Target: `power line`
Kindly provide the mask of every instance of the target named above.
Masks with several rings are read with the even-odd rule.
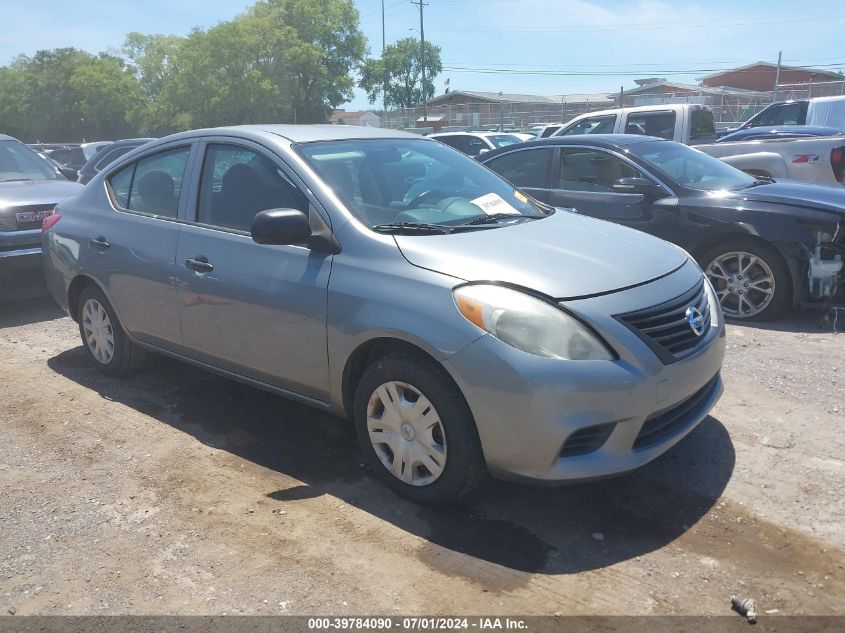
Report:
[[[717,26],[721,27],[750,26],[803,22],[824,22],[837,21],[845,19],[845,15],[827,15],[815,17],[797,17],[765,20],[746,21],[724,20],[694,23],[684,22],[653,24],[633,24],[617,27],[597,27],[583,26],[564,29],[474,29],[470,28],[450,29],[436,29],[440,33],[504,33],[508,34],[547,33],[553,34],[562,33],[607,32],[633,31],[678,30],[693,28],[707,28]]]
[[[464,66],[443,64],[443,71],[486,74],[534,75],[545,76],[575,76],[594,77],[617,76],[641,76],[645,74],[674,75],[684,75],[704,73],[731,72],[735,73],[756,72],[754,69],[706,68],[684,69],[647,69],[604,71],[600,72],[592,71],[559,70],[537,69],[489,68],[471,68]],[[845,61],[835,64],[826,64],[813,67],[792,66],[786,70],[796,69],[808,71],[838,68],[845,66]]]

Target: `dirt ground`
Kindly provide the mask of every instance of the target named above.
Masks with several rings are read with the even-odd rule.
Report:
[[[46,299],[0,306],[0,613],[43,614],[728,614],[731,593],[755,597],[762,614],[845,614],[845,335],[817,328],[814,314],[763,327],[729,326],[725,396],[708,419],[676,448],[638,472],[621,478],[566,488],[540,489],[489,481],[462,508],[422,509],[392,494],[363,467],[349,423],[173,361],[156,357],[141,374],[122,380],[102,376],[86,361],[75,324]]]

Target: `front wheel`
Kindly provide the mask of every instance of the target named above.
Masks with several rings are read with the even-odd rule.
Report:
[[[747,240],[731,240],[710,249],[701,256],[700,262],[715,291],[726,317],[737,320],[760,321],[775,319],[781,315],[788,305],[791,294],[791,279],[788,268],[779,253],[772,247]]]
[[[404,496],[421,503],[447,503],[456,501],[472,490],[481,480],[485,473],[483,457],[474,421],[462,394],[441,368],[432,361],[412,355],[396,354],[377,359],[365,372],[356,389],[354,415],[357,434],[363,451],[370,464],[388,485]]]

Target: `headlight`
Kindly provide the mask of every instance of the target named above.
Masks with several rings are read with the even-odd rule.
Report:
[[[525,352],[548,358],[574,360],[612,360],[614,355],[580,322],[560,309],[522,292],[501,286],[477,284],[458,287],[453,292],[458,309],[466,319],[505,343]]]
[[[710,309],[711,327],[719,327],[720,323],[719,316],[721,312],[721,306],[714,289],[708,277],[704,275],[705,291],[708,301]]]

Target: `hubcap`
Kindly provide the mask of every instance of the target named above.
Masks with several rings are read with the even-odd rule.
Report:
[[[94,358],[103,365],[108,364],[114,356],[114,334],[108,314],[104,308],[97,300],[92,298],[84,303],[82,311],[82,325],[85,341]]]
[[[447,454],[445,432],[439,416],[430,401],[413,385],[391,380],[377,388],[369,399],[367,410],[367,424],[370,441],[382,464],[398,479],[412,486],[426,486],[438,479],[445,468]]]
[[[729,252],[721,255],[712,261],[706,269],[706,273],[714,288],[726,316],[736,318],[748,318],[760,313],[770,304],[775,292],[775,277],[769,265],[757,256],[746,252]]]

